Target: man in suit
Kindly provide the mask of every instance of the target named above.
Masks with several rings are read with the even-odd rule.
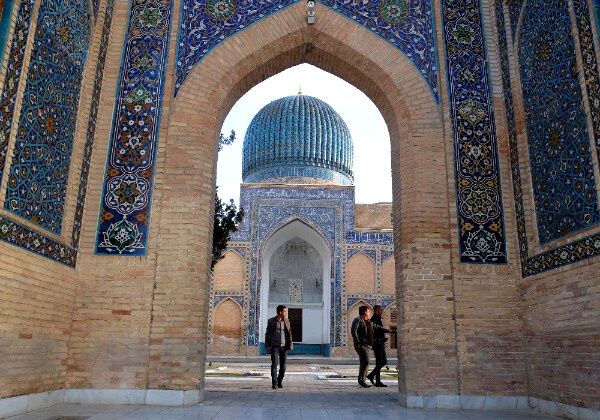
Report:
[[[380,373],[381,368],[387,364],[387,361],[385,347],[385,343],[387,339],[385,336],[389,331],[383,327],[382,317],[383,313],[382,307],[376,304],[373,308],[374,314],[370,320],[374,329],[373,342],[373,350],[376,360],[376,366],[367,377],[374,386],[379,387],[388,387],[381,382]]]
[[[282,388],[282,382],[285,372],[287,351],[293,349],[293,344],[291,330],[289,321],[287,317],[287,308],[283,305],[279,305],[276,310],[278,315],[268,320],[265,341],[266,350],[271,354],[271,367],[272,389]],[[277,366],[279,363],[279,374],[277,374]]]
[[[366,372],[369,364],[369,350],[373,343],[373,329],[369,320],[369,308],[366,306],[359,306],[359,316],[354,319],[351,327],[351,331],[354,347],[359,357],[359,370],[358,381],[359,385],[365,388],[369,388],[370,386],[366,384],[365,379]]]

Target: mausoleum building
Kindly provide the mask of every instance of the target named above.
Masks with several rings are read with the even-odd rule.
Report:
[[[259,111],[248,127],[243,146],[243,183],[240,190],[240,204],[246,214],[238,232],[233,235],[224,259],[216,264],[211,291],[209,354],[265,354],[264,335],[268,318],[274,316],[279,303],[287,306],[295,344],[292,354],[332,356],[353,354],[349,327],[360,305],[382,305],[388,328],[392,326],[391,317],[395,301],[395,281],[391,203],[355,205],[353,179],[353,142],[347,125],[333,108],[318,98],[300,94],[275,100]]]

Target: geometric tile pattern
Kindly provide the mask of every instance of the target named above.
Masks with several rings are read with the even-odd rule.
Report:
[[[344,15],[389,42],[405,54],[414,64],[426,80],[436,99],[438,101],[437,62],[432,1],[406,0],[382,0],[378,2],[361,1],[321,0],[322,4]],[[244,28],[298,1],[294,0],[275,1],[271,0],[246,1],[230,0],[183,0],[179,36],[180,40],[177,61],[176,94],[194,65],[217,45]]]
[[[504,18],[505,14],[504,7],[504,2],[500,0],[496,4],[496,17],[499,39],[500,60],[509,140],[509,152],[514,193],[517,227],[522,273],[524,277],[535,275],[548,270],[554,269],[589,258],[600,255],[600,234],[596,234],[543,253],[538,255],[530,255],[527,236],[521,175],[516,130],[516,124],[512,85],[510,73],[509,48]],[[584,62],[584,67],[590,64]],[[589,100],[595,100],[591,96]],[[584,49],[588,47],[581,45]]]
[[[16,21],[7,62],[7,70],[5,79],[0,96],[0,182],[2,181],[2,177],[8,151],[7,149],[14,116],[14,112],[17,92],[20,76],[23,70],[24,58],[27,38],[29,34],[32,12],[35,0],[23,0],[20,4],[16,17]]]
[[[518,50],[529,152],[539,240],[544,244],[597,224],[600,219],[587,120],[578,74],[571,20],[568,3],[563,0],[529,0],[526,4],[520,29],[520,43]],[[597,68],[595,68],[596,80],[598,86]],[[595,56],[592,45],[591,56]],[[588,43],[593,39],[589,36]]]
[[[596,149],[600,158],[600,85],[599,70],[594,45],[594,40],[592,28],[593,23],[590,18],[590,11],[588,5],[587,0],[573,0],[578,37],[583,61],[583,72],[588,98],[588,102],[591,111],[592,125]],[[596,0],[600,3],[600,0]]]
[[[519,20],[521,13],[523,4],[526,0],[508,0],[508,7],[510,20],[513,39],[514,40],[517,33],[518,26]]]
[[[101,90],[101,85],[103,78],[105,60],[108,48],[108,41],[112,20],[115,0],[108,0],[103,26],[100,46],[91,101],[92,105],[88,119],[89,123],[84,152],[82,173],[79,180],[79,190],[78,201],[74,219],[72,243],[68,246],[58,242],[7,217],[0,216],[0,239],[9,243],[71,267],[75,266],[77,257],[78,241],[85,198],[85,193],[89,171],[89,165],[95,132],[97,113]],[[23,51],[26,38],[26,32],[22,37],[19,32],[20,45],[11,47],[11,51]],[[25,4],[29,3],[29,16],[33,0],[22,2],[17,22],[17,28],[20,24],[21,12]],[[18,59],[22,61],[17,54],[11,54],[11,63]],[[6,85],[14,86],[7,79]],[[14,98],[8,102],[14,103]],[[2,98],[6,98],[4,91]],[[21,67],[15,65],[16,69]]]
[[[118,89],[103,192],[96,245],[96,254],[146,256],[156,155],[157,150],[165,74],[172,14],[172,0],[135,0],[131,2],[130,19],[127,27],[121,71],[118,83]]]
[[[12,15],[14,3],[14,0],[7,0],[3,1],[0,1],[0,64],[2,63],[6,40],[9,34],[12,19]]]
[[[460,260],[464,263],[491,264],[502,264],[507,262],[506,243],[498,158],[498,149],[491,95],[491,91],[479,0],[443,0],[442,10],[450,100],[450,113],[453,126],[457,205],[460,253]]]
[[[594,15],[596,23],[597,29],[597,31],[600,35],[600,0],[595,0],[593,1],[594,7]]]
[[[40,8],[35,39],[25,89],[8,183],[5,208],[15,214],[57,234],[61,232],[64,207],[82,77],[87,55],[90,38],[89,11],[87,3],[79,0],[42,0]]]

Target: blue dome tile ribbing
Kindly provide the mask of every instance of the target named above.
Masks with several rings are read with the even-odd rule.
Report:
[[[245,136],[243,148],[243,182],[258,182],[276,178],[298,177],[317,178],[343,184],[352,184],[353,176],[353,147],[351,135],[345,122],[331,106],[317,98],[300,94],[275,100],[261,109],[251,122]]]

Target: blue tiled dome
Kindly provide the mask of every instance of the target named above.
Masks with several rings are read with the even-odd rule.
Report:
[[[243,146],[243,182],[266,182],[277,179],[314,179],[351,186],[353,178],[353,146],[351,136],[347,126],[337,112],[329,105],[323,101],[314,97],[299,94],[275,100],[261,109],[253,119],[246,133]]]

